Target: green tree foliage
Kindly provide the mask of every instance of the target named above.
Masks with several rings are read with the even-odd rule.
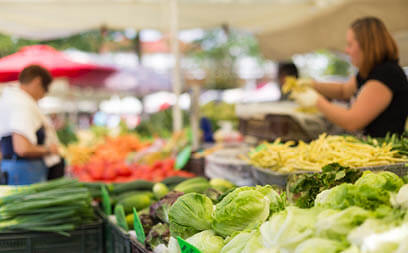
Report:
[[[237,58],[244,56],[254,56],[261,60],[258,43],[253,35],[224,27],[206,31],[202,38],[193,42],[196,46],[189,52],[187,52],[187,56],[192,57],[207,73],[206,87],[208,88],[223,89],[234,88],[238,86],[238,77],[234,69]]]
[[[350,63],[336,54],[330,51],[326,50],[322,50],[317,53],[322,54],[326,56],[329,62],[324,74],[329,75],[348,76],[350,73]]]
[[[0,57],[1,57],[17,52],[21,47],[38,44],[43,44],[52,46],[58,50],[62,50],[70,48],[75,48],[83,51],[94,52],[98,52],[103,40],[101,33],[97,30],[93,30],[65,38],[58,39],[46,41],[34,40],[30,40],[18,38],[3,34],[0,34]]]

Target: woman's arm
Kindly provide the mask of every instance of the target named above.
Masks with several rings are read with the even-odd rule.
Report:
[[[37,157],[41,157],[47,155],[51,153],[57,152],[57,147],[51,146],[49,147],[33,145],[27,138],[22,135],[15,133],[12,134],[13,148],[15,152],[15,153],[21,157],[33,158]]]
[[[350,109],[348,109],[335,105],[331,103],[321,96],[318,99],[316,104],[319,110],[333,123],[349,131],[354,131],[362,129],[365,127],[387,108],[391,101],[393,95],[391,90],[381,82],[372,79],[365,84],[356,100]]]
[[[348,100],[354,95],[357,89],[356,79],[355,76],[354,76],[350,78],[348,82],[344,83],[333,83],[317,82],[313,82],[313,83],[312,87],[321,94],[326,97],[331,99],[335,99]]]

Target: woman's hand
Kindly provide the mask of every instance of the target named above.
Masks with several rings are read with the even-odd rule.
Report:
[[[291,96],[295,101],[297,103],[301,106],[304,107],[315,107],[318,100],[321,95],[312,88],[307,88],[305,91],[301,92],[293,92]]]

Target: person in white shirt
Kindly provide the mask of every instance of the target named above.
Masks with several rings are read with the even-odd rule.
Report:
[[[50,143],[46,139],[46,133],[48,126],[48,122],[44,115],[40,112],[37,101],[44,97],[47,92],[52,81],[52,77],[46,69],[38,65],[30,65],[23,69],[19,75],[19,86],[12,86],[4,88],[3,93],[0,99],[0,127],[1,149],[3,157],[1,164],[1,173],[6,174],[8,185],[26,185],[47,180],[47,166],[44,161],[47,156],[58,155],[58,149],[56,143]]]

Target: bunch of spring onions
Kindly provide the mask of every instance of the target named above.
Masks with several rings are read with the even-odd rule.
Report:
[[[91,196],[88,189],[75,180],[67,179],[64,178],[50,181],[45,183],[34,184],[29,186],[15,187],[0,187],[0,231],[24,230],[35,231],[54,232],[65,235],[70,235],[66,232],[74,229],[79,225],[88,223],[95,219],[94,211],[91,205]]]

